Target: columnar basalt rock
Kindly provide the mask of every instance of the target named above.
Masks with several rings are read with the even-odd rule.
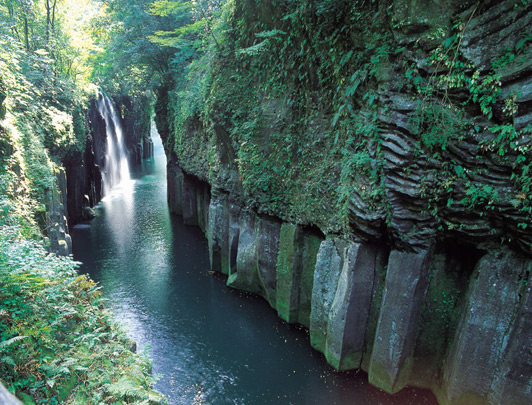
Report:
[[[478,263],[472,278],[465,309],[462,314],[444,372],[444,378],[446,389],[446,397],[450,402],[465,403],[475,403],[500,402],[505,392],[507,399],[519,397],[520,393],[510,394],[501,387],[496,392],[491,391],[499,384],[505,385],[500,374],[511,373],[515,376],[529,370],[529,366],[523,367],[522,359],[516,359],[516,352],[512,350],[518,342],[512,342],[513,339],[521,340],[525,337],[512,333],[513,328],[519,332],[521,322],[526,322],[528,297],[529,291],[528,284],[532,268],[532,262],[521,255],[511,251],[486,254]],[[523,386],[523,380],[516,385],[522,390],[530,392],[530,378]],[[526,355],[526,351],[517,356]]]
[[[346,370],[360,368],[363,353],[366,342],[366,332],[369,318],[374,282],[377,270],[377,256],[378,250],[377,246],[354,243],[345,251],[344,262],[328,317],[327,334],[325,353],[328,362],[338,370]]]
[[[257,235],[255,231],[256,220],[256,216],[249,212],[243,212],[239,218],[239,229],[238,244],[235,267],[231,266],[227,283],[228,286],[257,294],[261,293],[258,271],[257,254]]]
[[[209,207],[196,201],[206,194],[206,184],[175,167],[170,172],[175,189],[171,195],[182,200],[169,202],[175,206],[196,207],[189,217],[201,217],[200,210],[208,218],[207,233],[212,270],[227,274],[227,286],[263,296],[284,320],[309,327],[311,346],[323,353],[330,365],[339,370],[362,368],[368,372],[371,383],[391,393],[397,392],[408,384],[432,388],[441,403],[525,403],[530,394],[529,329],[532,319],[531,303],[532,261],[525,256],[509,249],[489,253],[445,241],[431,244],[428,248],[411,251],[390,250],[386,244],[356,242],[338,237],[324,238],[314,230],[263,216],[241,206],[224,190],[213,191]]]
[[[281,227],[279,241],[279,253],[277,267],[277,289],[276,306],[278,314],[281,318],[290,323],[297,323],[299,312],[299,295],[301,272],[301,255],[298,244],[299,240],[297,240],[298,226],[293,224],[283,223]]]
[[[360,367],[366,343],[366,334],[378,265],[378,247],[371,245],[349,242],[335,238],[325,240],[321,245],[317,257],[314,276],[310,329],[311,344],[316,349],[324,353],[328,362],[334,367],[339,370],[355,369]]]
[[[197,208],[198,206],[198,197],[196,185],[196,181],[193,177],[189,176],[185,176],[183,180],[183,201],[182,205],[183,209],[183,220],[185,224],[190,225],[199,225]]]
[[[259,217],[256,228],[257,240],[257,267],[261,288],[261,294],[269,303],[274,309],[276,305],[276,275],[278,251],[279,251],[279,239],[281,224],[279,220],[267,217]]]
[[[325,352],[327,336],[328,317],[335,295],[338,283],[338,280],[342,270],[345,252],[348,248],[349,242],[345,240],[337,238],[329,238],[322,242],[317,255],[312,294],[310,324],[310,340],[312,347],[321,352]]]
[[[167,198],[170,212],[174,213],[178,215],[183,215],[183,180],[184,176],[182,171],[173,160],[170,160],[167,165]]]
[[[209,221],[210,210],[209,210],[211,199],[211,195],[209,186],[206,183],[202,182],[198,185],[199,188],[197,192],[197,216],[198,226],[206,236],[208,231],[210,222]]]
[[[208,222],[208,228],[207,235],[211,270],[220,272],[223,274],[229,274],[229,256],[230,252],[229,241],[229,234],[230,230],[229,226],[230,216],[228,194],[223,193],[214,193],[209,206],[208,217],[212,219]]]
[[[349,17],[366,14],[368,23],[345,25],[346,35],[338,34],[339,1],[320,7],[282,7],[282,15],[270,4],[237,0],[233,3],[240,22],[233,32],[237,46],[269,45],[268,55],[280,56],[283,76],[270,76],[256,67],[271,65],[257,54],[252,63],[218,54],[220,80],[209,83],[207,118],[194,114],[172,135],[175,118],[165,105],[179,102],[163,87],[158,119],[169,155],[184,171],[184,180],[172,182],[172,204],[197,207],[194,215],[181,210],[186,219],[207,209],[212,269],[228,274],[227,285],[263,296],[283,320],[309,327],[310,343],[337,370],[360,368],[368,372],[370,383],[392,394],[409,384],[432,389],[441,404],[532,404],[532,292],[532,251],[530,177],[532,106],[532,41],[529,28],[532,24],[531,2],[458,0],[428,1],[393,0],[385,10],[379,2],[349,3]],[[209,209],[201,207],[199,191],[190,187],[187,177],[200,179],[211,186],[214,196]],[[325,43],[327,58],[320,59],[321,39],[313,34],[317,20],[322,32],[338,35],[336,47]],[[294,35],[312,39],[312,59],[292,47]],[[255,28],[257,21],[271,38],[260,43]],[[273,80],[280,85],[273,92],[268,89]],[[287,68],[294,59],[300,69]],[[329,73],[325,65],[334,58]]]
[[[308,328],[310,324],[311,305],[314,280],[314,272],[318,251],[323,238],[319,233],[312,229],[288,223],[282,223],[279,238],[279,253],[277,258],[276,281],[276,307],[279,317],[290,323],[298,323]]]
[[[397,392],[408,384],[410,369],[412,365],[419,319],[428,283],[428,270],[431,258],[431,250],[415,252],[415,253],[392,251],[389,258],[383,300],[380,312],[369,371],[370,382],[391,393]]]
[[[67,218],[68,214],[66,202],[67,183],[64,169],[60,168],[55,171],[56,184],[47,192],[47,223],[46,225],[47,233],[50,243],[50,251],[63,256],[69,256],[72,252],[72,242],[69,233]]]
[[[513,329],[509,341],[507,350],[494,381],[493,387],[488,398],[492,403],[511,404],[524,404],[528,402],[532,394],[532,386],[530,376],[532,373],[532,352],[530,349],[530,342],[532,342],[532,272],[530,272],[528,280],[521,278],[521,306],[517,315],[517,324]]]
[[[240,231],[239,223],[239,219],[242,211],[241,207],[237,204],[230,202],[229,205],[229,221],[228,244],[229,251],[228,254],[228,263],[227,274],[231,274],[236,272],[236,268],[238,252]]]

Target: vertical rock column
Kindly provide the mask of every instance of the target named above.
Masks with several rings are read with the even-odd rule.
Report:
[[[279,242],[279,253],[277,265],[277,297],[276,306],[278,314],[281,318],[290,323],[294,323],[298,321],[299,299],[300,267],[299,263],[301,258],[298,254],[298,242],[296,237],[298,226],[290,223],[283,223],[281,227]]]
[[[532,395],[532,352],[531,348],[532,336],[532,274],[529,263],[527,267],[528,277],[528,281],[525,274],[521,281],[521,287],[522,305],[519,311],[510,339],[509,348],[504,358],[504,363],[496,377],[495,387],[495,391],[492,397],[492,402],[506,404],[524,404],[529,402]]]
[[[184,175],[182,171],[172,159],[167,166],[167,198],[170,211],[178,215],[183,215],[183,181]]]
[[[248,212],[242,212],[239,219],[238,225],[239,229],[237,254],[235,266],[231,266],[226,284],[230,287],[240,289],[257,294],[261,293],[258,277],[257,248],[257,235],[255,231],[255,227],[256,217],[254,213]]]
[[[476,267],[470,284],[464,312],[458,326],[444,372],[445,400],[451,403],[485,404],[490,403],[521,403],[517,398],[526,398],[531,389],[530,372],[531,366],[526,357],[530,360],[530,340],[526,341],[530,331],[520,333],[519,329],[530,323],[530,303],[528,285],[532,262],[515,252],[507,250],[488,254],[481,258]],[[514,377],[506,382],[504,374]]]
[[[283,223],[281,227],[279,245],[279,252],[277,264],[277,291],[276,308],[280,317],[290,323],[299,323],[307,327],[310,327],[310,317],[312,290],[317,253],[322,239],[313,233],[307,232],[297,225],[287,223]]]
[[[345,252],[344,261],[338,284],[329,314],[325,354],[328,362],[338,370],[344,370],[360,368],[362,356],[364,349],[366,332],[370,310],[377,263],[377,248],[373,246],[352,243]]]
[[[262,291],[261,295],[266,299],[274,309],[276,306],[276,278],[277,261],[279,249],[279,242],[281,222],[270,218],[259,218],[256,229],[257,237],[257,249],[258,275]]]
[[[232,259],[228,257],[229,269],[229,276],[227,280],[227,285],[263,296],[272,307],[276,307],[276,267],[279,248],[280,222],[272,219],[259,217],[253,212],[244,212],[240,215],[238,237],[238,245],[235,264],[231,264]],[[226,253],[230,249],[234,252],[234,238],[230,248],[228,242]],[[235,224],[232,219],[233,238],[235,234],[234,230]]]
[[[312,306],[310,320],[310,331],[311,345],[316,349],[324,353],[329,363],[338,370],[346,370],[360,367],[362,356],[366,342],[366,332],[373,293],[373,288],[376,272],[378,248],[371,245],[355,243],[336,238],[326,240],[321,244],[316,263],[312,296]]]
[[[207,235],[209,226],[209,217],[211,196],[210,195],[210,188],[208,183],[201,182],[197,186],[197,211],[198,225],[204,234]]]
[[[183,219],[184,223],[188,225],[199,225],[198,220],[198,214],[197,209],[198,205],[197,200],[197,190],[196,183],[195,179],[188,175],[183,176],[183,188],[182,201]]]
[[[424,250],[416,253],[392,251],[389,258],[382,305],[380,311],[369,369],[369,379],[370,383],[390,393],[396,393],[407,385],[413,358],[419,319],[427,287],[427,273],[432,254],[430,250]]]
[[[329,314],[336,291],[340,275],[343,265],[344,253],[348,245],[347,241],[337,238],[330,238],[323,241],[320,246],[317,257],[314,275],[310,321],[310,341],[313,348],[325,354],[327,334],[327,327]]]
[[[48,213],[47,218],[47,223],[48,235],[50,242],[50,251],[66,257],[72,253],[72,243],[68,228],[67,219],[68,213],[66,209],[66,187],[67,183],[64,168],[55,168],[56,185],[51,187],[47,195],[47,200],[46,204]]]
[[[228,195],[217,190],[213,195],[209,207],[209,214],[208,229],[207,233],[210,263],[211,265],[211,270],[220,272],[224,274],[229,274],[229,216],[230,218]]]
[[[229,249],[228,256],[228,275],[236,272],[237,259],[239,242],[240,231],[239,224],[239,220],[241,209],[239,205],[230,202],[229,207],[229,215],[228,248]]]

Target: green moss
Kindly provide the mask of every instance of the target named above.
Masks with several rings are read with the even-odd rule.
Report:
[[[392,375],[385,367],[377,362],[373,361],[370,366],[369,375],[369,383],[385,391],[390,394],[395,394],[404,388],[407,384],[413,362],[413,358],[409,357],[400,366],[397,376]]]
[[[299,286],[300,290],[299,295],[299,303],[298,322],[306,327],[310,327],[310,318],[312,294],[314,279],[314,271],[316,263],[317,255],[322,239],[318,236],[312,233],[307,233],[305,232],[303,236],[303,245],[301,258],[302,262],[302,268]]]
[[[297,230],[297,226],[293,224],[283,223],[281,227],[279,242],[279,250],[276,273],[277,279],[277,300],[276,304],[278,315],[287,322],[293,323],[298,321],[299,293],[299,287],[297,270],[295,260],[297,260],[296,255],[295,237]]]
[[[337,370],[342,371],[358,369],[360,365],[362,358],[362,352],[358,351],[357,352],[351,351],[346,352],[343,349],[340,357],[330,351],[327,346],[325,352],[325,356],[328,363]]]
[[[311,346],[316,350],[322,353],[325,353],[326,342],[327,336],[323,331],[311,328],[309,333]]]

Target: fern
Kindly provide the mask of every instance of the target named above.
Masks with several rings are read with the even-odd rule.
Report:
[[[106,385],[106,389],[109,394],[116,398],[122,398],[126,397],[130,399],[146,400],[150,397],[144,392],[139,390],[136,384],[125,378],[121,378],[118,382]]]
[[[0,342],[0,352],[4,351],[17,342],[22,340],[28,337],[29,336],[16,336],[14,337],[2,342]]]

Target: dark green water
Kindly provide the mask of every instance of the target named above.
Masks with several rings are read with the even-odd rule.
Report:
[[[137,342],[140,349],[150,345],[149,356],[152,360],[154,373],[160,376],[156,388],[167,396],[171,404],[436,404],[432,394],[423,390],[408,389],[395,396],[390,396],[369,385],[365,373],[335,373],[325,362],[320,354],[311,349],[306,332],[283,322],[263,299],[228,289],[221,276],[210,274],[206,241],[199,229],[183,225],[181,218],[169,214],[166,202],[165,158],[159,137],[155,140],[155,157],[132,172],[134,182],[99,205],[96,218],[88,225],[79,226],[72,230],[75,259],[84,262],[81,270],[101,283],[105,295],[111,302],[115,318],[125,324],[131,338]]]

